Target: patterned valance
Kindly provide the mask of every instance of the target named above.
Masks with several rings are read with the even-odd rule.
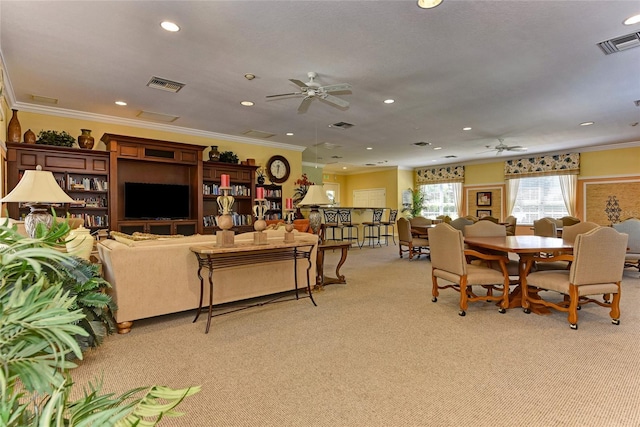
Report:
[[[464,166],[454,166],[456,167],[432,168],[424,168],[416,169],[416,182],[418,183],[455,182],[464,182]]]
[[[505,161],[505,166],[504,173],[506,179],[550,175],[579,174],[580,166],[580,153],[571,153],[569,154],[551,155],[521,159],[509,160]]]

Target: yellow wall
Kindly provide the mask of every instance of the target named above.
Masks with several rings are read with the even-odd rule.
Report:
[[[397,168],[382,171],[351,175],[347,176],[344,188],[341,188],[341,206],[353,206],[353,191],[367,189],[386,188],[386,200],[385,207],[395,206],[398,197],[397,178]]]
[[[504,161],[500,162],[480,164],[466,165],[464,173],[465,177],[465,185],[493,184],[504,182]]]
[[[640,175],[640,147],[628,148],[604,151],[590,152],[581,153],[580,158],[580,173],[579,178],[619,175]]]
[[[290,177],[283,185],[283,197],[293,194],[293,182],[302,175],[302,152],[270,147],[235,142],[158,130],[148,129],[122,125],[54,116],[25,112],[18,112],[22,130],[31,129],[36,135],[42,130],[48,130],[65,131],[77,138],[81,128],[91,129],[96,142],[94,149],[103,150],[107,147],[99,141],[103,134],[107,133],[185,143],[207,146],[217,145],[220,152],[225,151],[232,151],[237,154],[240,160],[251,158],[256,159],[256,165],[265,165],[271,156],[277,154],[286,157],[291,167]],[[204,153],[204,158],[208,160],[208,147]]]

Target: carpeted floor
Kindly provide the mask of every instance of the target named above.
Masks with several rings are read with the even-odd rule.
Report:
[[[512,426],[640,426],[640,282],[638,271],[625,270],[619,327],[611,324],[607,309],[590,304],[579,312],[579,331],[570,330],[565,313],[554,312],[549,315],[524,314],[519,308],[500,315],[495,304],[471,303],[465,318],[458,316],[458,293],[445,289],[435,304],[431,302],[430,262],[424,258],[415,260],[399,259],[396,246],[352,249],[342,270],[349,284],[326,286],[324,291],[314,293],[318,308],[305,299],[258,307],[214,318],[209,335],[204,334],[206,316],[193,324],[194,311],[135,322],[131,334],[110,336],[102,347],[89,353],[72,376],[79,385],[102,376],[106,391],[121,392],[140,385],[162,384],[177,387],[202,384],[202,391],[179,406],[185,416],[163,421],[164,426]],[[326,256],[329,267],[337,261],[338,253]]]

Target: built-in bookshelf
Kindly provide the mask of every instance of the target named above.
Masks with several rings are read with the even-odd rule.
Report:
[[[272,220],[281,219],[283,218],[282,209],[282,186],[273,184],[269,185],[256,185],[256,188],[260,187],[264,188],[264,197],[266,200],[268,209],[265,215],[265,219]]]
[[[59,185],[75,202],[67,204],[57,204],[52,206],[57,216],[63,218],[67,216],[84,219],[84,227],[94,230],[109,228],[110,213],[109,196],[109,153],[100,151],[43,145],[7,143],[7,179],[8,191],[12,190],[17,184],[26,170],[34,170],[39,164],[44,170],[52,172]],[[23,218],[29,213],[29,208],[20,204],[8,203],[7,207],[10,218]]]

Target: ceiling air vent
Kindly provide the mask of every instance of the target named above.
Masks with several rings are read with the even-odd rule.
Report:
[[[422,147],[427,146],[429,146],[433,144],[429,142],[420,141],[422,142],[418,142],[414,143],[414,145]]]
[[[243,131],[243,135],[249,137],[265,139],[275,136],[275,134],[270,133],[257,130],[248,130],[244,132]]]
[[[332,123],[331,127],[337,127],[343,129],[348,129],[354,126],[355,125],[345,122],[338,122],[333,124]]]
[[[365,164],[365,166],[375,166],[377,165],[372,163],[369,163]]]
[[[142,119],[169,123],[173,122],[179,118],[179,116],[175,116],[152,112],[146,111],[140,111],[136,116]]]
[[[640,32],[638,32],[622,36],[605,41],[597,44],[606,55],[607,55],[631,48],[640,46]]]
[[[176,93],[185,86],[185,84],[154,76],[149,81],[147,84],[148,87]]]
[[[636,100],[635,102],[634,100],[634,104],[638,107],[640,107],[640,100]]]
[[[444,158],[457,158],[457,156],[453,155],[446,155],[448,156],[444,156]]]

